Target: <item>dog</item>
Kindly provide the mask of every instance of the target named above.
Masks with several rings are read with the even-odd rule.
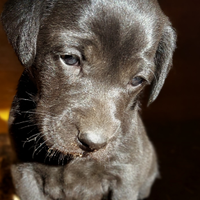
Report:
[[[11,168],[13,180],[17,193],[22,200],[53,200],[106,200],[132,200],[143,199],[149,196],[150,190],[154,181],[159,174],[156,155],[153,146],[149,140],[139,113],[139,107],[140,97],[146,85],[152,85],[152,89],[149,99],[149,104],[155,100],[163,85],[172,64],[172,57],[176,44],[176,34],[168,18],[163,13],[156,0],[33,0],[9,0],[5,5],[1,18],[6,34],[20,61],[24,67],[24,71],[20,79],[10,112],[9,127],[10,136],[15,155],[15,159]]]

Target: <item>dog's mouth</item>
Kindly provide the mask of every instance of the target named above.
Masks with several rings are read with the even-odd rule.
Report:
[[[47,151],[47,156],[45,160],[45,163],[53,164],[58,165],[64,165],[70,162],[75,159],[80,158],[88,157],[89,155],[89,153],[85,151],[81,151],[75,150],[69,151],[63,150],[65,149],[61,147],[59,148],[54,147],[56,148],[49,148],[48,153]]]
[[[67,138],[65,135],[57,134],[50,129],[51,130],[46,130],[49,132],[43,138],[47,147],[47,156],[49,161],[54,160],[55,162],[59,161],[59,163],[64,164],[76,158],[81,158],[90,157],[96,159],[97,157],[101,157],[101,153],[102,154],[104,155],[107,151],[106,151],[108,143],[102,142],[101,144],[97,143],[94,143],[91,138],[87,137],[81,137],[80,135],[80,131],[75,130],[75,134],[69,134]],[[99,142],[98,137],[96,141],[95,139],[95,142]]]
[[[96,149],[92,149],[86,144],[83,143],[78,140],[78,138],[76,138],[74,142],[71,142],[71,148],[67,148],[61,145],[54,145],[54,148],[53,148],[49,146],[48,154],[48,158],[50,162],[52,161],[60,165],[64,165],[75,159],[80,159],[88,157],[92,159],[95,159],[103,157],[105,158],[105,152],[106,154],[105,147],[101,149],[97,150]],[[48,147],[48,144],[47,145]]]

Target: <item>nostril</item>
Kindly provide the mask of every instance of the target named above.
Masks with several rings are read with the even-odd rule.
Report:
[[[87,132],[89,133],[79,133],[78,138],[78,142],[80,147],[84,150],[88,151],[92,151],[97,150],[105,146],[106,144],[106,140],[104,136],[95,134],[93,133]]]
[[[82,143],[80,144],[87,148],[90,148],[88,144],[87,144],[83,138],[79,138],[78,136],[78,139],[79,143]]]
[[[87,144],[82,140],[78,138],[78,141],[77,139],[79,147],[84,150],[90,152],[88,151],[92,151],[94,150],[90,148],[88,144]]]

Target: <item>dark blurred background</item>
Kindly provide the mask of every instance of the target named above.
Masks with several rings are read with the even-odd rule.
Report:
[[[147,94],[144,99],[142,115],[150,138],[154,144],[158,155],[158,159],[160,168],[161,178],[156,181],[153,187],[151,195],[147,200],[200,200],[200,109],[200,38],[200,0],[158,0],[164,12],[170,19],[178,35],[177,48],[174,55],[173,67],[160,94],[155,102],[147,108],[146,106]],[[8,43],[4,32],[0,26],[0,118],[0,133],[7,133],[7,124],[6,126],[7,115],[15,90],[17,82],[22,71],[22,69],[12,49]],[[1,0],[0,5],[0,12],[5,1]]]
[[[170,19],[177,32],[178,37],[177,44],[177,48],[174,55],[173,63],[173,67],[157,100],[148,108],[144,104],[144,109],[142,113],[144,121],[146,125],[148,133],[157,151],[160,168],[161,179],[157,180],[154,186],[150,198],[147,200],[200,200],[200,115],[200,38],[200,0],[158,0],[164,12]]]

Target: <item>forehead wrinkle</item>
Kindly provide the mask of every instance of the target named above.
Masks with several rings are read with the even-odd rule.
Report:
[[[77,50],[82,50],[82,47],[83,49],[85,45],[90,45],[92,42],[93,41],[88,38],[91,38],[90,34],[86,33],[82,33],[78,31],[70,30],[68,30],[63,27],[58,27],[57,26],[56,31],[54,27],[49,28],[51,29],[42,29],[39,34],[38,41],[44,44],[41,46],[50,48],[52,50],[64,50],[68,48],[77,48]]]

